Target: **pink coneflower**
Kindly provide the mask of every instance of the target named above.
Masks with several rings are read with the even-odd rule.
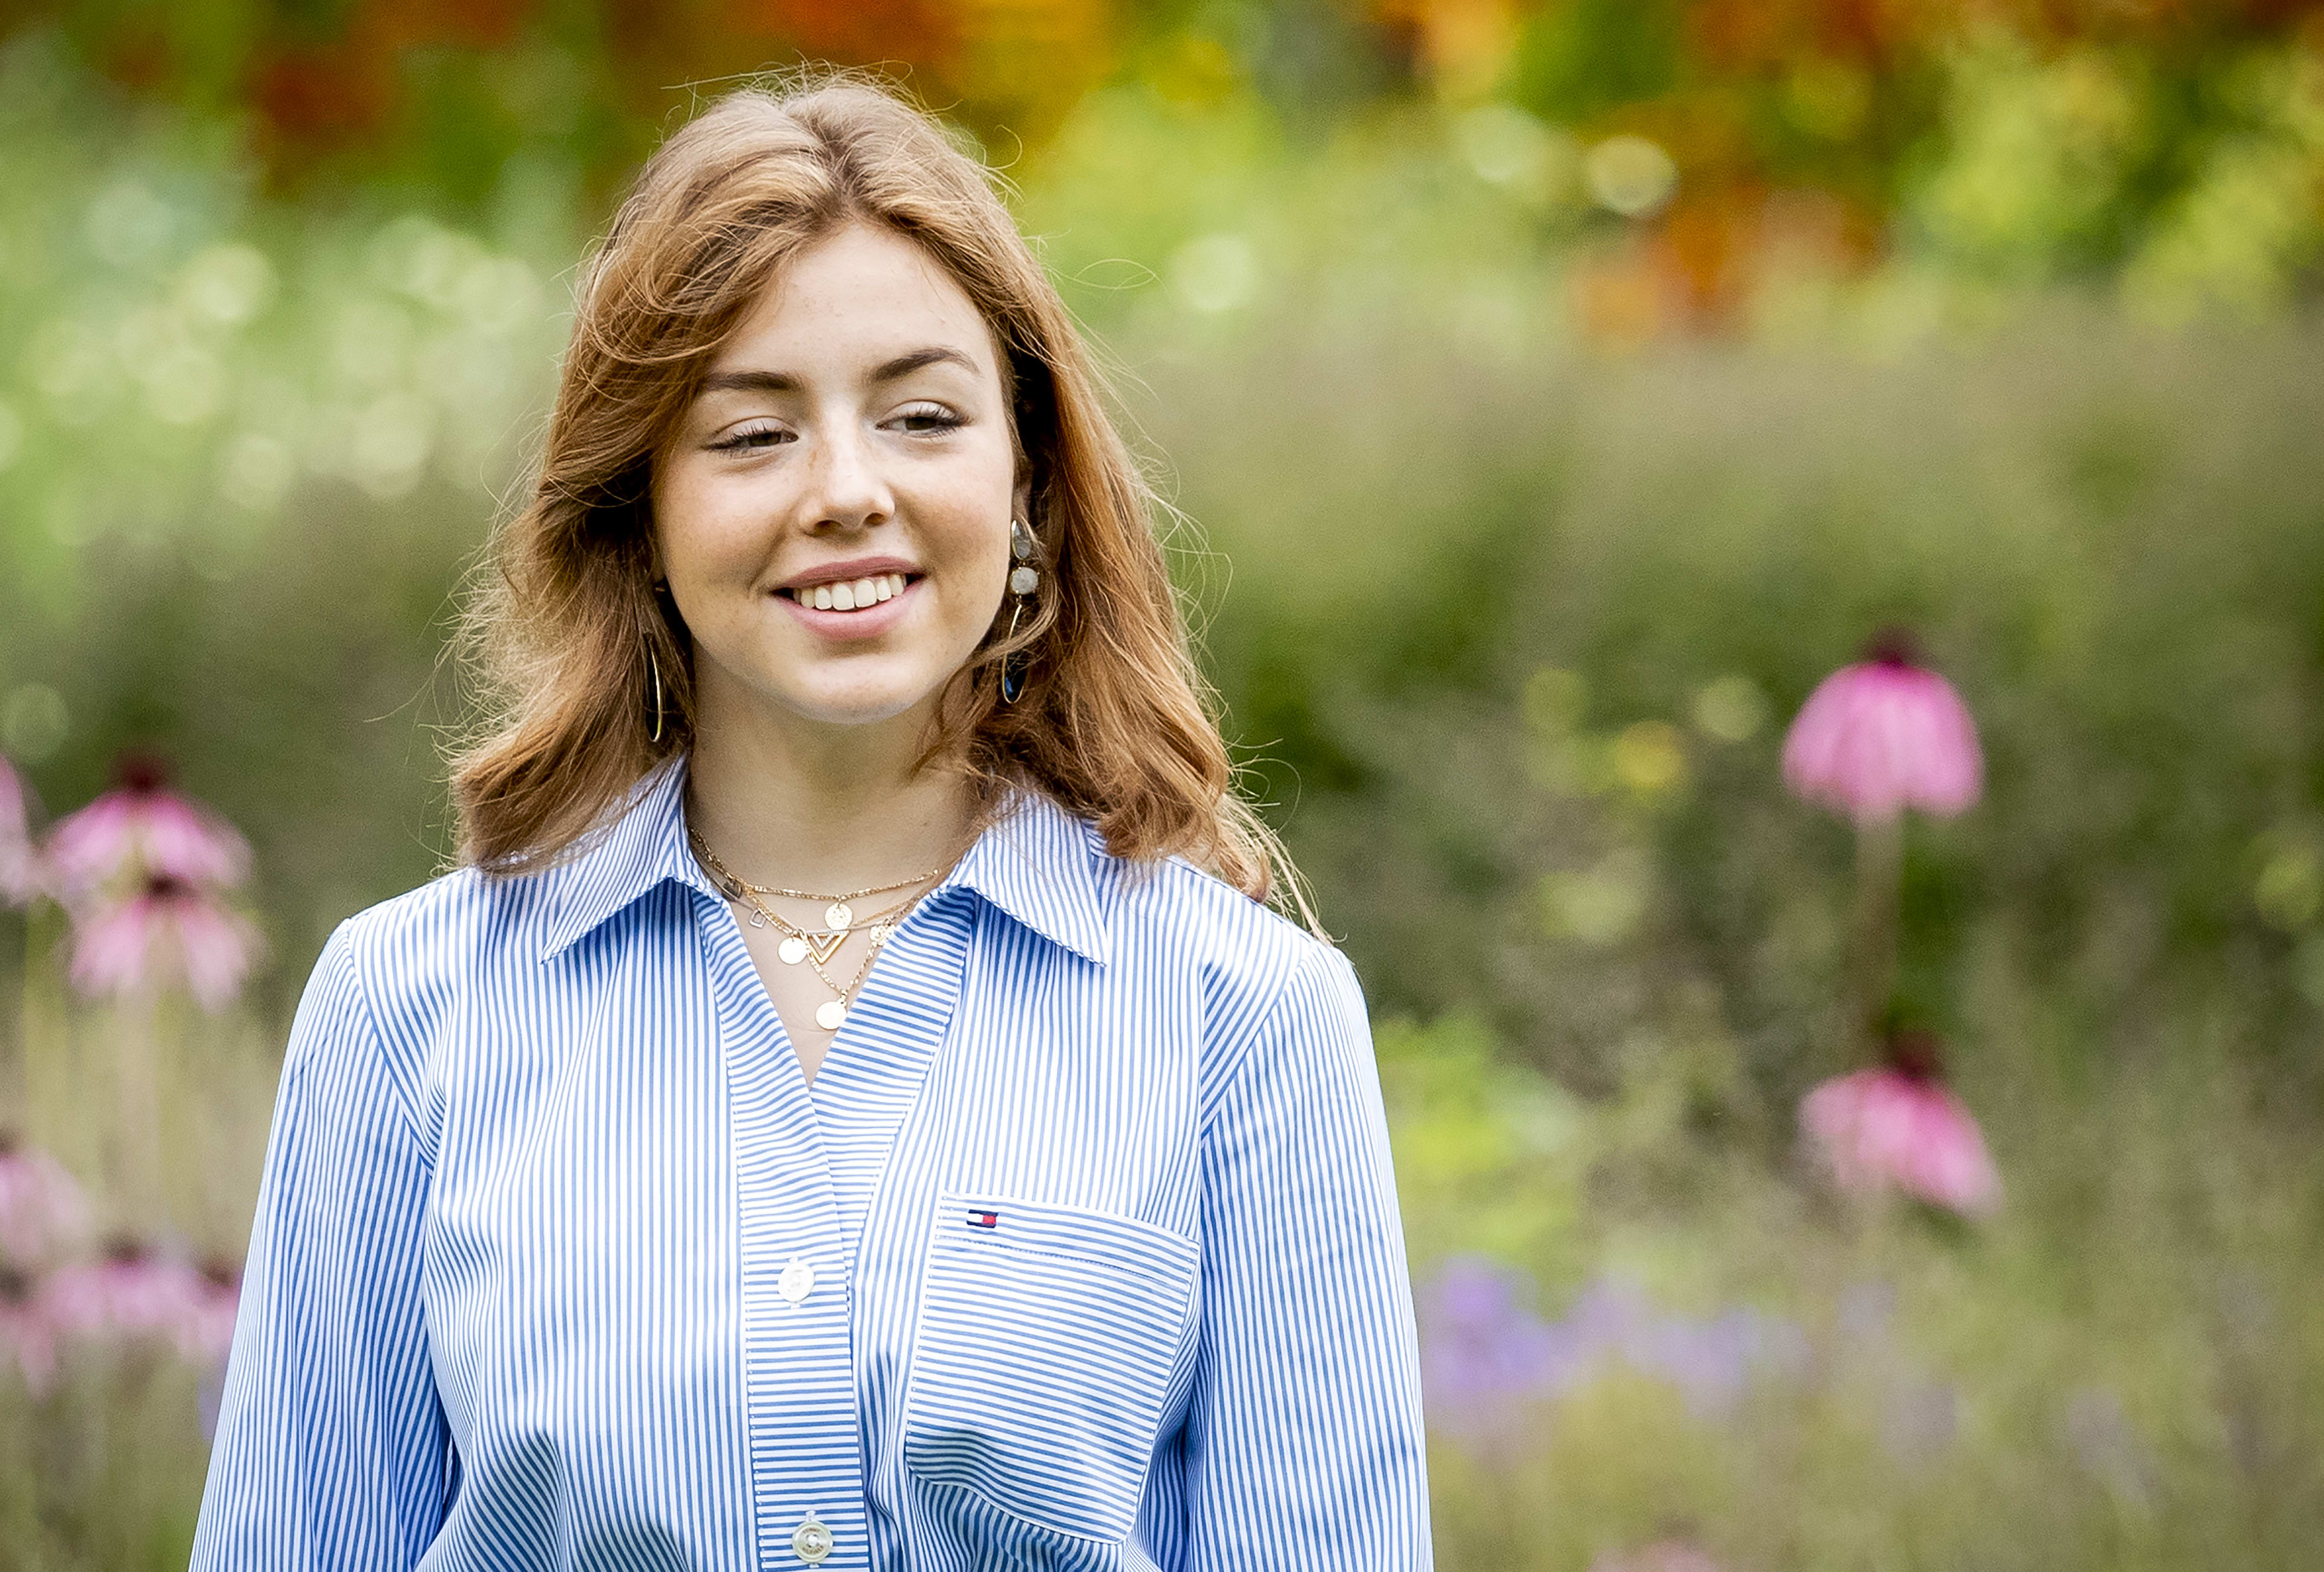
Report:
[[[1719,1564],[1699,1547],[1684,1540],[1668,1539],[1654,1542],[1620,1557],[1602,1553],[1591,1562],[1591,1572],[1721,1572]]]
[[[0,757],[0,905],[23,905],[39,891],[39,859],[31,838],[25,791],[19,777],[5,759]]]
[[[79,1188],[66,1170],[44,1151],[20,1146],[13,1135],[0,1131],[0,1263],[24,1269],[41,1266],[78,1239],[87,1224],[87,1206]]]
[[[1914,663],[1902,636],[1889,634],[1865,661],[1833,672],[1812,693],[1792,725],[1782,752],[1785,781],[1802,797],[1849,814],[1861,825],[1893,820],[1908,806],[1944,818],[1957,814],[1978,800],[1982,785],[1982,759],[1972,718],[1945,679]]]
[[[1968,1216],[1989,1215],[2001,1202],[2001,1184],[1976,1121],[1958,1097],[1937,1080],[1932,1041],[1912,1033],[1894,1046],[1895,1063],[1829,1079],[1811,1091],[1801,1105],[1800,1124],[1834,1182],[1850,1192],[1875,1193],[1892,1188],[1930,1204]]]
[[[168,876],[154,876],[136,893],[79,921],[69,971],[75,986],[90,996],[130,996],[181,981],[204,1009],[217,1011],[234,999],[257,953],[258,937],[245,920],[196,886]]]
[[[61,821],[49,837],[48,865],[60,894],[80,896],[126,873],[206,887],[238,885],[248,874],[251,853],[242,837],[214,812],[166,789],[164,770],[153,760],[130,756],[120,764],[118,786]]]
[[[27,1388],[36,1395],[45,1392],[53,1380],[56,1364],[56,1345],[53,1329],[43,1312],[32,1277],[14,1267],[0,1266],[0,1352],[16,1364]]]
[[[73,1340],[164,1342],[189,1358],[207,1357],[215,1334],[214,1289],[202,1274],[187,1266],[161,1258],[139,1244],[117,1241],[100,1262],[65,1268],[51,1275],[35,1293],[37,1310],[60,1337]]]

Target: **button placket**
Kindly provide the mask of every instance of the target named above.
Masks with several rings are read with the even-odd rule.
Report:
[[[761,1557],[753,1572],[803,1566],[862,1569],[866,1558],[861,1467],[853,1447],[835,1444],[856,1434],[845,1240],[814,1105],[784,1044],[779,1022],[729,914],[706,902],[715,998],[725,1061],[742,1281],[742,1355],[753,1515]]]

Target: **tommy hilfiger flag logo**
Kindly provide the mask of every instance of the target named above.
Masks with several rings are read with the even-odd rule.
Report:
[[[996,1229],[1000,1219],[999,1212],[971,1207],[967,1214],[968,1225],[974,1228],[988,1229]]]

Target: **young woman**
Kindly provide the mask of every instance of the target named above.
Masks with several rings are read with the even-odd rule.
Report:
[[[456,763],[465,866],[342,926],[317,965],[289,1047],[194,1564],[199,1569],[1299,1568],[1416,1569],[1430,1558],[1411,1311],[1380,1102],[1359,988],[1338,953],[1266,908],[1279,848],[1232,789],[1228,754],[1199,695],[1138,472],[1105,417],[1070,319],[982,175],[927,119],[876,88],[831,81],[724,97],[657,153],[587,273],[533,500],[503,531],[477,621],[506,697],[498,728]]]

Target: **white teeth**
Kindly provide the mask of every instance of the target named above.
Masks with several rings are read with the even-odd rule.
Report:
[[[893,573],[847,582],[841,582],[798,588],[789,592],[800,605],[818,609],[846,611],[865,608],[899,595],[908,587],[905,575]]]

